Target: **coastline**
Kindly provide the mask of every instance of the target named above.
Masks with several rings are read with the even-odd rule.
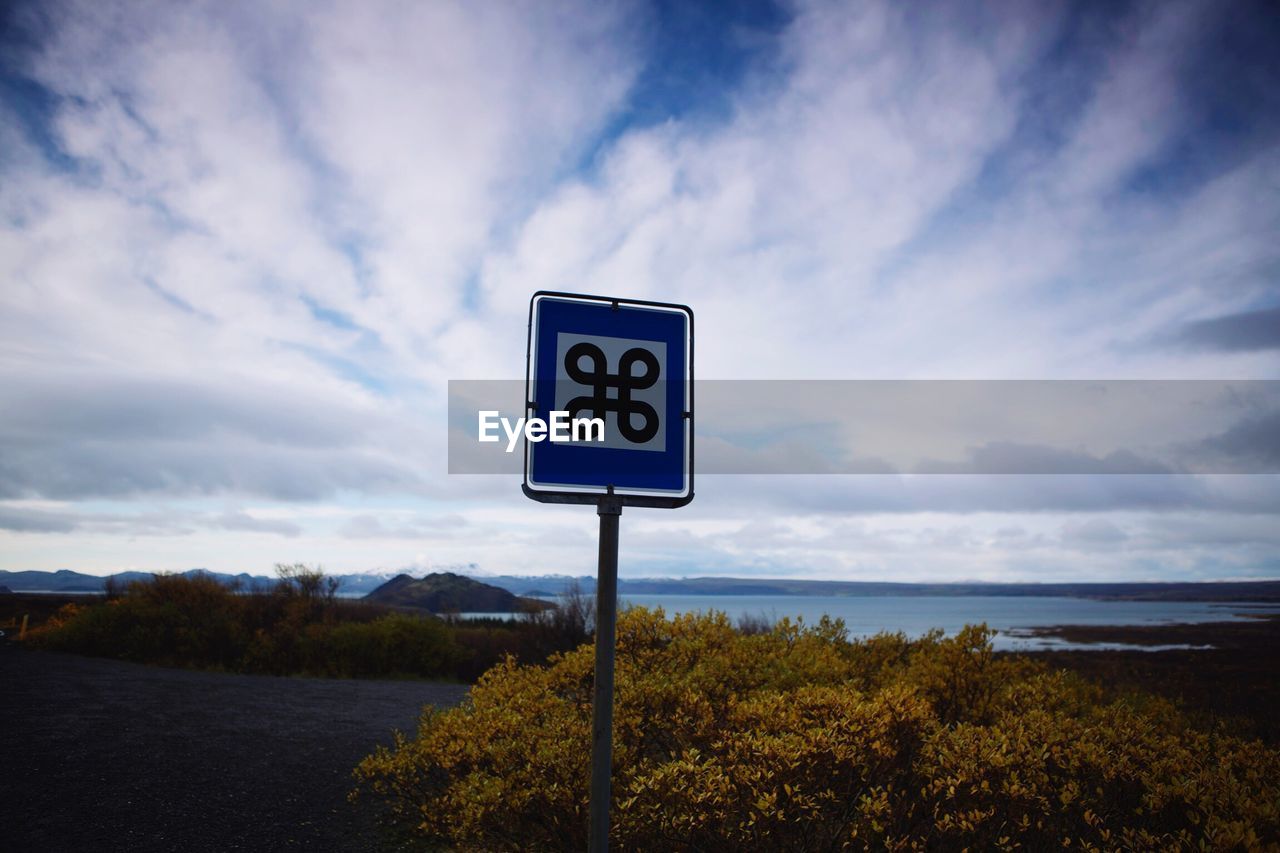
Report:
[[[1015,652],[1057,668],[1067,669],[1101,686],[1109,699],[1145,692],[1174,702],[1201,724],[1226,734],[1258,738],[1269,744],[1280,743],[1280,722],[1273,710],[1280,706],[1280,614],[1245,613],[1250,618],[1232,622],[1178,623],[1127,626],[1059,625],[1032,629],[1036,636],[1080,643],[1120,643],[1139,648],[1119,649],[1057,649]],[[1149,646],[1179,645],[1196,647],[1152,651]]]

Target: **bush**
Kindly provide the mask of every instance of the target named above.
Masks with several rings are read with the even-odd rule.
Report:
[[[337,625],[322,636],[311,671],[339,677],[412,675],[450,673],[454,671],[461,657],[461,652],[447,627],[437,619],[416,617],[403,614],[390,614],[368,623],[348,623]]]
[[[612,838],[619,849],[1042,849],[1050,847],[1259,849],[1280,845],[1279,755],[1259,744],[1195,732],[1167,703],[1101,704],[1096,690],[1076,679],[1024,661],[995,659],[985,627],[968,628],[950,640],[935,634],[913,643],[896,634],[849,643],[838,620],[810,627],[784,620],[768,633],[743,635],[721,614],[667,618],[638,608],[622,615],[618,622]],[[593,648],[585,645],[537,667],[509,659],[484,675],[463,707],[424,714],[415,738],[398,737],[393,749],[381,748],[358,766],[359,791],[383,801],[388,821],[425,845],[469,849],[581,849],[586,846]]]
[[[185,666],[195,662],[209,668],[234,668],[247,647],[251,636],[245,622],[243,597],[211,577],[159,575],[153,581],[130,584],[125,594],[93,605],[71,606],[32,637],[36,644],[60,650],[83,651],[136,661]]]
[[[577,647],[588,639],[594,615],[588,598],[572,589],[557,608],[528,613],[522,619],[448,622],[427,614],[412,615],[371,604],[337,599],[335,580],[314,569],[300,564],[276,566],[279,579],[269,591],[248,593],[204,575],[165,575],[112,590],[108,598],[91,604],[66,606],[30,638],[33,646],[164,665],[270,674],[303,674],[343,677],[422,677],[472,680],[510,654],[528,662],[543,662],[553,653]]]
[[[465,655],[456,643],[454,633],[438,618],[392,613],[376,607],[335,599],[336,585],[318,571],[301,566],[279,566],[280,581],[267,593],[242,594],[239,589],[202,575],[158,575],[154,580],[134,583],[104,601],[87,605],[68,605],[31,637],[33,644],[47,648],[166,665],[274,674],[298,673],[347,677],[392,676],[453,677]]]

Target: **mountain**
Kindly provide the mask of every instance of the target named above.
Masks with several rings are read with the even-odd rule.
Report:
[[[1063,597],[1117,600],[1216,601],[1280,601],[1280,581],[1057,583],[990,583],[986,582],[916,583],[862,581],[826,581],[768,578],[696,577],[692,578],[622,578],[617,582],[620,595],[779,596],[840,596],[863,597],[898,596],[936,596]],[[524,576],[494,575],[485,580],[518,594],[553,598],[575,585],[583,594],[594,595],[596,578],[558,575]]]
[[[785,596],[1038,596],[1130,600],[1207,601],[1280,601],[1280,581],[1061,583],[917,583],[805,580],[768,578],[697,577],[693,578],[619,578],[619,592],[623,595],[694,595],[717,596],[750,595]],[[555,598],[576,585],[582,594],[594,595],[596,578],[561,575],[522,576],[487,575],[480,581],[448,571],[423,578],[454,578],[516,597]],[[63,569],[55,572],[0,570],[0,583],[16,592],[38,591],[74,593],[101,593],[107,578]],[[359,573],[337,575],[339,595],[357,596],[383,590],[392,580],[403,586],[414,578],[404,573]],[[192,568],[183,574],[203,574],[245,590],[268,590],[276,583],[274,578],[242,573],[233,575]],[[149,572],[123,572],[112,576],[120,585],[155,577]],[[464,612],[516,612],[518,604],[509,610],[488,607],[454,608]],[[499,599],[480,597],[483,602]]]
[[[0,582],[15,592],[28,591],[79,593],[102,593],[108,577],[87,574],[64,569],[55,572],[37,571],[0,571]],[[180,573],[186,576],[203,575],[228,585],[238,584],[241,589],[251,591],[263,591],[271,589],[276,582],[276,578],[244,573],[233,574],[213,572],[200,567]],[[339,594],[358,595],[371,592],[393,575],[388,573],[376,574],[362,574],[335,575],[339,583]],[[152,572],[128,571],[108,576],[121,586],[138,581],[148,581],[156,577]]]
[[[480,582],[467,577],[449,572],[443,572],[416,579],[406,574],[398,575],[365,596],[364,600],[385,605],[423,609],[436,613],[467,612],[515,613],[550,606],[544,602],[517,596],[505,589]]]
[[[31,591],[82,592],[101,592],[104,586],[105,578],[62,569],[55,572],[33,571],[22,571],[16,572],[0,571],[0,582],[15,592]]]
[[[340,594],[347,595],[368,594],[396,575],[392,572],[379,572],[377,573],[364,573],[337,575],[339,583],[338,590]]]

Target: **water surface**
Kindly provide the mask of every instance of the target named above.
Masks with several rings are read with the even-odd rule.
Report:
[[[1280,606],[1255,603],[1122,601],[1059,597],[1001,596],[877,596],[873,597],[777,596],[623,595],[621,604],[663,609],[667,614],[720,610],[736,621],[740,616],[763,616],[773,622],[783,617],[800,618],[812,625],[824,615],[843,619],[852,638],[866,637],[882,632],[902,632],[914,639],[937,627],[952,635],[966,624],[985,623],[998,632],[992,643],[1001,650],[1063,648],[1140,648],[1158,650],[1181,646],[1143,647],[1112,643],[1069,643],[1061,639],[1019,636],[1029,629],[1059,625],[1141,626],[1158,624],[1220,622],[1247,618],[1246,613],[1276,612]]]

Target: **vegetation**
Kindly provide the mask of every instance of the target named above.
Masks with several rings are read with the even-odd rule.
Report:
[[[851,643],[838,620],[811,626],[750,615],[735,625],[722,615],[676,618],[637,608],[619,619],[613,832],[619,849],[1038,849],[1065,845],[1090,849],[1280,849],[1280,752],[1237,734],[1273,734],[1271,692],[1256,693],[1257,678],[1272,681],[1276,619],[1182,628],[1187,642],[1217,641],[1221,649],[1172,653],[995,655],[984,627],[968,628],[956,637],[884,635]],[[380,802],[389,823],[412,844],[457,849],[585,847],[594,617],[589,599],[573,591],[560,606],[515,621],[442,619],[336,597],[334,582],[315,569],[278,566],[279,581],[268,593],[244,593],[208,576],[167,576],[108,589],[106,599],[81,597],[52,614],[27,636],[34,645],[153,663],[259,673],[450,678],[478,681],[464,707],[424,715],[418,733],[368,757],[357,770],[360,796]],[[1146,692],[1163,684],[1191,713]],[[1252,725],[1227,724],[1223,711],[1245,711]],[[44,602],[8,597],[23,613]],[[1080,668],[1103,686],[1053,667]]]
[[[706,850],[929,849],[1280,849],[1280,754],[1263,744],[1196,730],[1168,701],[1150,697],[1106,700],[1098,687],[1022,657],[993,655],[986,627],[970,627],[949,639],[935,633],[913,642],[898,633],[849,643],[842,623],[824,620],[811,628],[784,620],[771,630],[737,631],[724,615],[676,617],[637,608],[618,620],[612,833],[618,849]],[[443,712],[427,709],[415,738],[398,737],[393,749],[380,749],[358,766],[356,794],[383,802],[390,825],[421,846],[460,849],[583,849],[585,845],[593,648],[586,644],[535,667],[508,659],[481,677],[465,705]]]
[[[29,642],[39,647],[164,665],[267,674],[303,674],[342,677],[425,677],[470,680],[509,655],[530,662],[544,661],[549,654],[578,646],[589,635],[581,599],[568,598],[563,606],[512,621],[495,620],[477,624],[394,610],[385,606],[336,598],[335,580],[303,565],[280,565],[276,586],[268,593],[245,593],[212,577],[197,575],[159,575],[153,580],[109,587],[105,599],[74,601],[63,606],[30,635]]]
[[[1108,697],[1137,692],[1155,693],[1173,700],[1200,728],[1259,739],[1274,746],[1280,745],[1280,664],[1280,614],[1272,613],[1234,622],[1127,626],[1064,626],[1042,632],[1077,642],[1109,642],[1138,645],[1169,644],[1189,646],[1157,652],[1119,649],[1106,651],[1057,650],[1038,653],[1034,656],[1055,668],[1066,668],[1104,687]]]

